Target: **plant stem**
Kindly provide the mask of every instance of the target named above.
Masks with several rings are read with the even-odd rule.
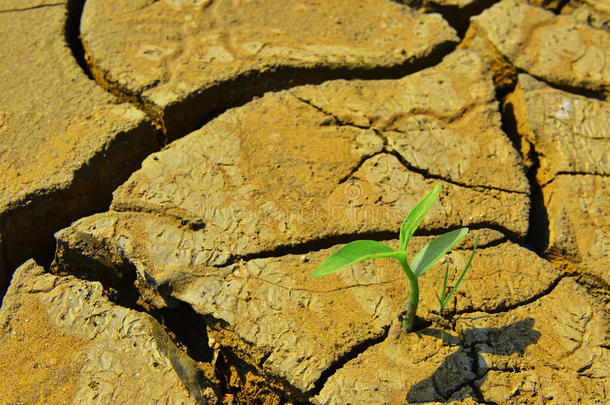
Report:
[[[407,310],[402,319],[402,325],[407,331],[411,331],[414,323],[419,301],[419,289],[418,280],[416,276],[411,269],[407,262],[407,258],[406,253],[404,256],[400,256],[399,259],[404,272],[409,280],[410,285],[409,300]]]

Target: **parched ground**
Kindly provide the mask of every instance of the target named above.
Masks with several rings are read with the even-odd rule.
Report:
[[[581,0],[59,0],[55,2],[0,0],[0,164],[0,403],[347,404],[459,403],[468,404],[606,403],[610,394],[610,53],[610,1]],[[385,259],[360,263],[321,280],[308,276],[328,255],[354,239],[373,239],[397,247],[398,229],[407,212],[438,183],[442,193],[412,240],[414,251],[446,231],[468,226],[470,235],[420,280],[421,296],[417,331],[406,333],[393,327],[410,287],[395,262]],[[447,265],[450,286],[467,261],[476,236],[480,242],[474,261],[449,308],[439,315],[436,297]]]

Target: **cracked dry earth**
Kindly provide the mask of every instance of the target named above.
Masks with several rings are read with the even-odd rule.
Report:
[[[160,0],[0,0],[0,79],[0,397],[0,403],[343,404],[458,403],[467,404],[605,404],[610,396],[610,103],[610,2],[606,0]],[[466,262],[476,236],[481,246],[445,318],[440,318],[434,293],[443,282],[440,265],[422,277],[418,331],[404,334],[391,328],[396,310],[408,297],[408,282],[392,261],[363,262],[322,280],[308,277],[318,264],[341,245],[356,239],[375,239],[397,247],[399,224],[417,201],[439,182],[443,193],[413,239],[415,250],[443,231],[469,226],[469,237],[443,260],[453,279]]]

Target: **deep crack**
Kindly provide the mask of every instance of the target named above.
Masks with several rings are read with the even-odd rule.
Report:
[[[150,314],[162,325],[175,344],[196,361],[209,362],[212,358],[212,351],[208,345],[207,334],[203,317],[194,311],[189,305],[172,297],[163,297],[166,304],[162,309],[147,302],[146,291],[145,281],[141,280],[136,268],[128,259],[124,257],[111,263],[107,260],[102,259],[103,255],[117,258],[117,252],[111,252],[106,249],[104,243],[95,243],[89,239],[90,247],[98,253],[98,258],[90,257],[82,253],[82,244],[72,248],[65,244],[60,250],[58,245],[58,251],[61,251],[61,258],[57,257],[51,267],[51,272],[60,276],[69,275],[84,280],[101,283],[110,301],[117,305],[133,310]]]
[[[81,69],[90,80],[95,80],[85,59],[84,49],[80,37],[80,25],[83,8],[86,0],[67,0],[67,15],[66,24],[64,28],[64,33],[66,42],[69,47],[76,62]]]
[[[526,137],[518,133],[518,128],[513,104],[505,101],[506,96],[502,99],[498,100],[502,109],[501,115],[502,129],[512,142],[516,150],[522,157],[526,169],[525,173],[530,186],[530,198],[531,204],[528,230],[524,241],[525,247],[531,250],[543,258],[546,258],[546,252],[549,245],[550,235],[549,221],[547,209],[545,204],[541,186],[538,181],[537,177],[537,173],[540,167],[540,161],[535,146],[527,141]],[[523,151],[527,151],[528,156],[523,156]]]
[[[501,0],[474,0],[469,3],[464,8],[456,5],[445,5],[439,4],[433,0],[391,0],[396,2],[409,5],[412,4],[418,7],[423,7],[423,11],[427,12],[438,13],[456,30],[461,39],[463,38],[469,26],[470,18],[479,14]]]
[[[300,255],[334,247],[340,244],[346,244],[356,239],[365,239],[381,241],[396,240],[399,236],[398,231],[380,230],[382,231],[369,231],[333,234],[324,236],[306,241],[281,244],[271,249],[240,255],[231,255],[226,262],[213,267],[225,267],[241,261],[246,261],[258,259],[282,257],[288,255]],[[479,244],[480,249],[496,246],[507,240],[517,244],[521,237],[512,231],[498,224],[483,221],[469,224],[469,230],[481,230],[485,229],[494,230],[501,233],[506,237]],[[182,218],[176,215],[164,215],[165,211],[161,211],[150,208],[139,210],[132,204],[129,208],[118,212],[131,212],[160,215],[176,220],[179,224],[189,226],[190,230],[205,231],[205,223],[197,221],[198,227],[193,229],[191,220]],[[435,236],[458,229],[459,225],[447,228],[418,229],[414,234],[415,237]]]

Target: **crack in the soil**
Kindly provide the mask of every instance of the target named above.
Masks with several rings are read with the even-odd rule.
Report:
[[[393,115],[384,123],[383,127],[378,126],[378,120],[372,118],[364,114],[363,118],[368,121],[368,125],[359,125],[352,122],[347,122],[338,117],[335,113],[331,112],[316,104],[313,101],[298,95],[290,94],[299,101],[311,107],[315,110],[332,119],[334,125],[351,127],[361,129],[373,129],[380,137],[382,132],[398,132],[406,135],[408,133],[395,128],[397,122],[406,117],[411,116],[424,115],[435,119],[445,124],[449,124],[457,122],[465,118],[478,107],[485,107],[480,103],[475,101],[463,106],[459,109],[445,115],[433,112],[431,109],[424,107],[410,107],[408,111],[398,112]]]
[[[563,274],[559,274],[555,280],[551,282],[547,288],[536,294],[534,294],[530,297],[526,298],[519,302],[508,305],[501,305],[493,309],[469,309],[455,312],[456,315],[463,315],[475,313],[494,314],[505,313],[524,306],[531,304],[540,299],[546,296],[551,294],[557,286],[561,280],[567,276]]]
[[[596,90],[589,89],[581,86],[572,85],[565,83],[550,82],[546,79],[523,69],[516,67],[518,73],[524,73],[533,77],[537,80],[544,83],[544,84],[553,89],[574,95],[596,100],[608,103],[610,94],[609,90],[602,87]]]
[[[589,294],[593,297],[603,301],[602,307],[605,307],[610,301],[610,284],[600,277],[594,274],[584,272],[579,269],[579,263],[575,261],[575,257],[565,254],[561,254],[551,251],[549,254],[549,261],[566,276],[574,280],[577,284],[586,289]]]
[[[28,11],[42,8],[58,6],[62,6],[65,4],[62,2],[58,3],[48,3],[35,5],[21,8],[1,9],[0,8],[0,13],[6,13],[17,12]]]
[[[477,387],[476,381],[480,379],[485,377],[487,370],[483,373],[480,369],[479,364],[479,356],[474,345],[467,347],[462,339],[461,341],[463,350],[471,359],[473,370],[475,377],[473,380],[469,381],[468,384],[472,390],[476,397],[476,402],[484,404],[489,404],[485,399],[483,394],[478,386]],[[452,330],[455,331],[455,329]]]
[[[539,186],[542,188],[544,188],[554,182],[558,177],[563,176],[583,176],[606,177],[610,177],[610,173],[587,172],[579,171],[557,171],[551,179],[544,183]]]
[[[99,150],[73,172],[71,183],[62,188],[51,188],[37,191],[21,199],[0,215],[0,230],[3,236],[2,244],[7,253],[5,257],[7,269],[11,272],[27,258],[34,257],[43,267],[48,267],[53,257],[55,244],[54,233],[66,227],[79,218],[108,210],[110,205],[112,192],[138,168],[145,156],[152,152],[151,144],[155,143],[152,129],[148,123],[144,122],[131,131],[118,133],[112,142]],[[132,144],[128,151],[124,146],[127,143]],[[31,247],[26,252],[23,247]]]
[[[71,248],[67,245],[63,247],[61,261],[57,256],[50,269],[52,273],[59,275],[70,275],[82,280],[100,283],[110,301],[117,305],[137,311],[147,313],[154,317],[166,330],[174,342],[195,360],[205,362],[211,360],[213,354],[207,343],[205,328],[200,328],[200,323],[206,324],[197,313],[187,304],[172,297],[163,297],[166,306],[162,308],[152,306],[146,301],[145,292],[137,286],[143,287],[146,282],[140,279],[140,275],[133,263],[125,257],[112,261],[102,259],[103,256],[116,256],[115,252],[107,251],[103,243],[94,244],[89,241],[93,249],[97,252],[99,257],[94,258],[82,253],[82,246]]]
[[[289,255],[303,255],[317,251],[331,248],[340,244],[346,244],[357,239],[366,239],[380,241],[397,240],[399,235],[397,231],[380,230],[380,231],[353,232],[328,235],[302,242],[295,242],[277,246],[273,248],[243,255],[230,255],[227,260],[211,267],[223,268],[242,261],[271,258],[279,258]],[[498,224],[483,221],[468,224],[469,230],[482,230],[487,229],[499,232],[505,237],[479,244],[480,249],[496,246],[508,240],[519,245],[520,236],[512,231]],[[177,221],[181,225],[187,225],[193,231],[205,231],[206,225],[199,218],[195,229],[191,224],[192,220],[182,218],[176,214],[166,215],[166,210],[161,210],[151,207],[141,208],[133,203],[128,206],[121,206],[121,213],[131,212],[164,216]],[[439,235],[460,228],[457,224],[455,227],[443,228],[418,229],[413,235],[422,237]]]
[[[67,0],[67,17],[64,29],[64,34],[66,42],[71,51],[76,63],[90,80],[95,80],[85,59],[85,55],[82,43],[80,39],[80,22],[84,5],[86,0]]]
[[[353,123],[346,122],[342,120],[337,116],[331,112],[326,110],[319,106],[313,103],[312,101],[297,95],[293,93],[288,93],[292,96],[299,101],[311,107],[315,110],[332,119],[335,126],[346,126],[365,130],[369,129],[373,129],[369,119],[369,125],[363,126],[365,125],[357,125]]]
[[[87,49],[86,43],[83,42],[87,61],[98,84],[121,100],[132,103],[147,114],[162,130],[167,142],[180,138],[204,125],[220,111],[243,105],[269,91],[275,92],[307,84],[317,84],[336,79],[396,79],[436,65],[458,45],[451,40],[438,45],[432,52],[414,61],[406,61],[401,65],[390,67],[364,68],[301,68],[285,66],[275,67],[269,70],[244,72],[233,79],[192,93],[183,100],[169,106],[164,111],[139,91],[133,91],[127,88],[98,65],[95,59]]]
[[[335,125],[352,127],[363,130],[372,129],[375,133],[383,142],[383,147],[381,151],[371,154],[363,156],[358,164],[343,178],[339,180],[339,185],[350,179],[365,162],[371,158],[381,154],[389,154],[397,158],[402,165],[408,170],[420,174],[426,178],[431,178],[436,179],[461,187],[477,190],[484,189],[516,194],[529,195],[529,193],[521,191],[507,189],[493,186],[477,184],[469,184],[461,182],[436,174],[430,173],[428,169],[418,167],[408,162],[400,152],[390,146],[387,138],[384,134],[384,130],[376,128],[372,122],[367,126],[363,126],[343,121],[333,113],[322,108],[311,101],[296,95],[292,95],[297,99],[325,115],[333,119]],[[472,109],[474,106],[468,106],[456,116],[462,116]],[[406,134],[408,133],[394,129],[390,131]],[[421,114],[433,116],[428,113],[422,111]],[[441,120],[441,117],[433,117]],[[448,121],[453,119],[449,116]]]
[[[380,137],[384,145],[381,151],[366,155],[361,158],[359,163],[343,178],[339,180],[339,184],[345,183],[348,180],[359,170],[366,161],[376,156],[383,154],[388,154],[393,156],[408,170],[422,175],[427,179],[436,179],[460,187],[468,188],[472,190],[491,190],[515,194],[529,195],[529,193],[522,191],[513,190],[481,184],[469,184],[461,182],[436,174],[432,173],[427,169],[416,166],[407,161],[401,153],[390,146],[387,138],[384,134],[384,130],[375,127],[372,123],[368,126],[363,126],[345,122],[331,112],[325,110],[321,107],[304,98],[294,95],[295,98],[334,120],[335,125],[352,127],[360,129],[372,129],[378,137]],[[409,134],[394,129],[392,131],[400,133]],[[470,109],[468,106],[465,111]]]
[[[356,165],[351,169],[349,173],[342,178],[337,182],[337,185],[341,185],[345,183],[353,177],[363,166],[368,160],[372,158],[386,153],[386,150],[381,151],[370,154],[364,155]]]
[[[353,347],[351,349],[336,360],[326,369],[322,372],[320,378],[315,382],[314,387],[309,391],[305,393],[309,398],[313,398],[321,392],[329,379],[331,377],[339,370],[345,366],[349,362],[355,359],[372,347],[384,341],[388,337],[390,326],[383,327],[383,331],[379,336],[375,336],[364,340]]]
[[[531,167],[524,166],[527,168],[525,173],[530,186],[530,210],[528,230],[524,242],[524,247],[528,248],[541,257],[546,259],[546,253],[550,239],[550,226],[547,209],[545,204],[541,186],[538,181],[537,177],[537,173],[540,168],[540,160],[534,144],[529,143],[523,133],[519,135],[517,121],[512,103],[506,102],[507,93],[496,97],[503,97],[498,100],[501,109],[501,114],[502,130],[506,134],[513,144],[515,149],[521,156],[524,162],[531,162]],[[523,148],[524,141],[529,144],[529,148]],[[528,150],[529,156],[522,155],[524,150]]]
[[[557,15],[560,15],[563,9],[570,1],[571,0],[561,0],[557,5],[557,7],[555,8],[547,9],[553,12]]]
[[[392,155],[397,158],[402,165],[408,170],[420,174],[427,179],[436,179],[456,186],[470,189],[478,191],[482,189],[486,190],[490,190],[508,193],[525,195],[529,195],[529,193],[515,190],[503,189],[505,188],[475,184],[477,185],[468,184],[444,177],[444,176],[432,173],[427,169],[415,166],[406,160],[402,154],[395,150],[391,149],[384,152]]]
[[[325,236],[320,238],[298,243],[276,246],[275,248],[244,255],[231,255],[224,264],[215,266],[216,267],[223,267],[231,265],[240,261],[247,261],[259,259],[274,258],[279,258],[289,255],[301,255],[325,249],[328,249],[340,244],[346,244],[357,239],[364,239],[380,241],[394,240],[398,239],[398,232],[386,231],[371,231],[365,232],[345,233]],[[414,236],[435,236],[460,228],[457,226],[450,228],[436,228],[425,230],[419,230],[415,232]],[[469,224],[469,229],[489,229],[499,231],[505,235],[512,232],[498,225],[492,228],[486,223]],[[497,241],[492,241],[487,244],[480,244],[479,248],[484,249]]]
[[[403,4],[413,4],[421,8],[424,12],[440,14],[456,31],[461,39],[463,38],[469,26],[470,18],[481,13],[501,0],[475,0],[463,7],[455,5],[442,5],[437,3],[433,0],[391,0]]]

